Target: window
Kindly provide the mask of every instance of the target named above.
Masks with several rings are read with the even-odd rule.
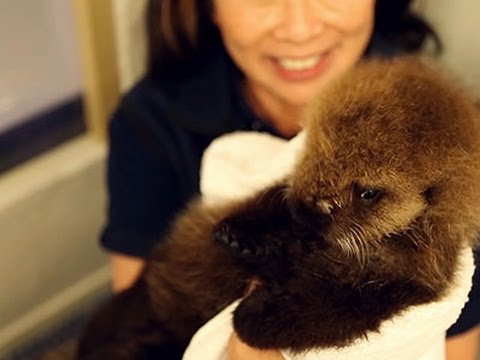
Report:
[[[85,130],[83,119],[81,100],[81,79],[71,2],[52,0],[1,0],[0,5],[0,88],[0,171],[3,171]]]

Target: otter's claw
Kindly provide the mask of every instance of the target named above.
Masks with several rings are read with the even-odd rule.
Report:
[[[244,258],[251,257],[253,254],[252,250],[246,246],[245,242],[238,238],[234,230],[227,224],[223,222],[214,232],[214,239],[228,250],[233,256]]]

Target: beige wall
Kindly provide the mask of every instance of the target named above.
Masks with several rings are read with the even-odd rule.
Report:
[[[123,93],[130,88],[144,72],[145,66],[145,56],[146,50],[145,29],[144,16],[147,0],[113,0],[114,22],[116,31],[117,45],[118,62],[120,78],[120,86]]]
[[[442,58],[443,62],[467,83],[468,85],[473,87],[476,94],[480,97],[480,1],[476,0],[423,0],[421,3],[424,13],[438,31],[445,45],[445,52]]]
[[[104,173],[105,145],[82,136],[0,176],[0,264],[0,359],[17,344],[40,334],[62,318],[69,317],[83,307],[87,306],[109,287],[109,273],[105,256],[98,245],[98,237],[104,222],[105,206]]]

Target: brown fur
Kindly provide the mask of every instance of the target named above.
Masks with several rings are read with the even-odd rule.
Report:
[[[344,346],[378,328],[382,322],[412,305],[435,301],[443,296],[455,273],[459,251],[464,247],[473,245],[480,225],[480,130],[472,100],[437,72],[413,60],[399,59],[387,61],[371,61],[360,65],[316,98],[308,114],[306,151],[290,177],[245,201],[222,207],[207,208],[199,201],[193,202],[174,224],[165,242],[156,248],[135,286],[114,298],[93,318],[79,346],[79,359],[177,359],[194,332],[216,313],[243,294],[247,283],[255,276],[263,283],[240,303],[234,314],[234,326],[240,337],[250,345],[261,348],[289,348],[299,351],[314,347]]]

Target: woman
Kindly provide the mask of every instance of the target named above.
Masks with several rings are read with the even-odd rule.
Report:
[[[433,39],[439,50],[439,41],[428,25],[410,12],[410,1],[401,0],[209,0],[150,0],[147,12],[150,48],[150,66],[148,75],[124,98],[112,120],[110,128],[109,183],[110,203],[108,223],[101,242],[112,254],[114,290],[118,291],[131,285],[143,265],[143,260],[175,214],[198,190],[198,175],[200,159],[205,148],[217,136],[235,130],[266,131],[285,138],[294,136],[301,127],[302,112],[314,93],[357,63],[364,56],[387,56],[418,51],[429,37]],[[476,348],[478,313],[471,305],[451,332],[454,337],[448,341],[448,360],[473,359]],[[259,352],[247,347],[234,337],[229,348],[233,358],[278,357],[276,352]]]

